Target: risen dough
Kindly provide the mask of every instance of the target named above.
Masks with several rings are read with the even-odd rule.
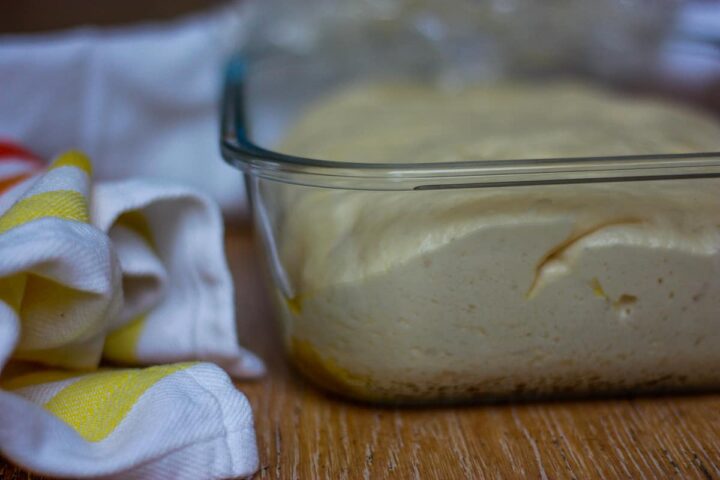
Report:
[[[699,180],[432,191],[379,192],[265,185],[264,196],[275,204],[277,251],[293,292],[279,295],[287,345],[300,369],[328,388],[357,397],[376,400],[416,401],[608,390],[716,386],[720,378],[720,180]],[[717,150],[720,130],[713,119],[671,104],[635,100],[576,84],[480,87],[457,92],[444,92],[420,85],[361,86],[332,96],[309,111],[292,129],[281,150],[324,159],[364,162],[429,162],[570,156],[670,153]]]

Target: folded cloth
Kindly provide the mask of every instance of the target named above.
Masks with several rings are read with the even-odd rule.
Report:
[[[263,373],[262,361],[238,345],[234,324],[232,284],[223,255],[222,226],[218,208],[205,197],[183,187],[137,180],[91,185],[91,164],[83,154],[71,151],[57,158],[47,170],[38,171],[39,161],[20,147],[0,142],[0,453],[28,469],[53,476],[128,478],[225,478],[251,475],[258,466],[251,407],[223,370],[212,364],[186,361],[205,360],[216,362],[234,376],[251,377]],[[182,362],[144,368],[99,368],[102,357],[114,364],[145,365],[152,363]]]
[[[135,365],[199,359],[215,362],[235,377],[256,376],[263,373],[263,364],[257,357],[239,346],[235,329],[234,290],[224,255],[222,216],[210,199],[190,189],[161,181],[133,179],[113,182],[100,182],[93,187],[92,223],[108,234],[117,253],[123,275],[124,306],[116,320],[122,326],[109,335],[105,344],[104,357],[114,362]]]

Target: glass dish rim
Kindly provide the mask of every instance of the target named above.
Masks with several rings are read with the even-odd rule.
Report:
[[[220,114],[220,147],[222,156],[227,163],[252,176],[291,184],[355,190],[435,190],[451,188],[468,188],[622,182],[635,181],[716,178],[720,177],[720,151],[667,154],[653,154],[609,156],[528,158],[431,163],[361,163],[318,159],[281,153],[261,147],[250,140],[244,112],[244,87],[247,74],[247,63],[243,55],[237,54],[229,60],[225,73]]]

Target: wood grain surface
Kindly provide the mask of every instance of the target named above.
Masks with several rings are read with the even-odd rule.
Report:
[[[601,479],[720,478],[720,395],[671,396],[458,407],[401,409],[371,407],[330,397],[306,383],[289,369],[280,350],[270,309],[258,277],[259,262],[249,231],[228,234],[227,246],[237,285],[239,330],[243,343],[260,354],[268,362],[269,374],[258,382],[240,382],[237,387],[247,394],[254,408],[261,465],[256,478],[265,479],[458,479],[469,478]],[[0,479],[35,478],[5,463],[0,463]]]

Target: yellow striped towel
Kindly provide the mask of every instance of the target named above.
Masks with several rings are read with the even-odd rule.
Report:
[[[52,476],[179,479],[225,478],[252,475],[258,464],[251,410],[244,396],[234,388],[226,372],[212,364],[188,361],[211,360],[235,376],[250,377],[263,373],[262,361],[238,345],[235,331],[231,281],[223,255],[221,220],[217,208],[202,195],[176,186],[140,180],[91,185],[91,162],[77,151],[59,156],[48,169],[0,185],[0,453],[28,469]],[[114,364],[138,366],[156,363],[166,364],[145,368],[99,368],[102,357]],[[0,164],[2,168],[4,146],[0,141]]]

